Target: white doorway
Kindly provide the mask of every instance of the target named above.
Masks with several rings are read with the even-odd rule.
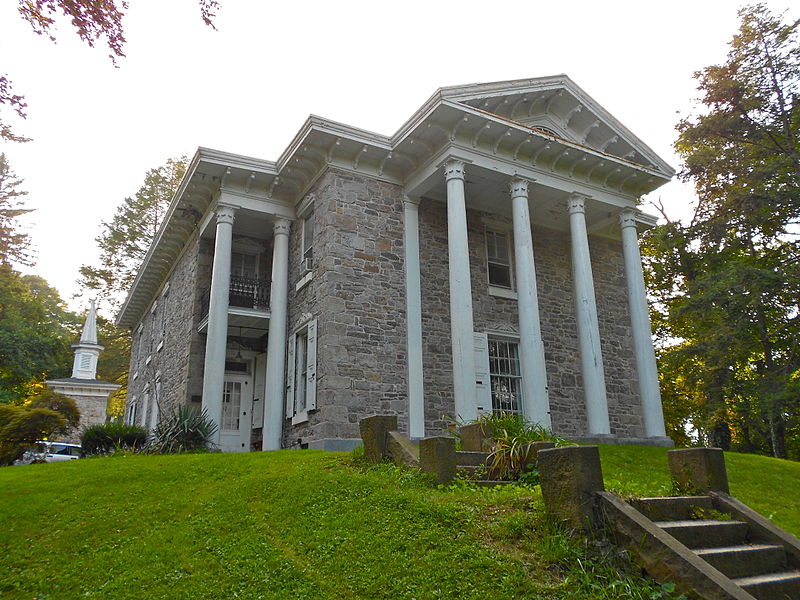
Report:
[[[220,447],[223,452],[249,452],[251,427],[251,415],[253,399],[252,377],[245,375],[234,375],[226,374],[223,389],[222,416],[220,428]]]

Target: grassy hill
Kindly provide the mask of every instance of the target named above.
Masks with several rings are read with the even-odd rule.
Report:
[[[436,489],[420,476],[385,465],[369,468],[354,466],[349,455],[306,451],[283,451],[271,453],[117,457],[0,469],[0,597],[49,599],[90,598],[184,598],[345,599],[356,598],[431,599],[618,599],[667,597],[658,586],[644,579],[612,547],[573,540],[546,522],[538,488],[471,489],[466,484]],[[800,535],[800,464],[761,457],[727,454],[732,493],[794,533]],[[601,449],[606,486],[624,494],[662,494],[670,491],[664,449],[608,446]]]

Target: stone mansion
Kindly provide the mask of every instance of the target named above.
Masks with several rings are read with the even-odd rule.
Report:
[[[436,434],[455,421],[468,422],[487,412],[515,412],[573,439],[667,445],[638,244],[638,229],[655,225],[655,219],[637,210],[637,198],[670,181],[675,171],[565,75],[438,89],[393,136],[384,136],[311,115],[276,162],[202,148],[196,151],[118,317],[118,325],[132,330],[133,338],[126,420],[150,428],[181,404],[203,408],[218,426],[217,442],[225,452],[293,448],[349,449],[359,443],[359,419],[377,413],[398,415],[400,427],[414,439]]]

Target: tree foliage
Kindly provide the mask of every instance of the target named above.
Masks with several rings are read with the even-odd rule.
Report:
[[[701,443],[800,458],[800,447],[791,446],[800,432],[800,318],[796,299],[800,296],[800,249],[797,238],[800,209],[800,148],[797,135],[800,118],[800,48],[797,37],[798,21],[785,24],[760,4],[741,9],[741,29],[731,42],[726,63],[709,67],[695,74],[701,94],[699,113],[678,123],[679,136],[675,145],[685,164],[680,177],[694,183],[698,198],[690,223],[668,222],[646,235],[643,248],[651,289],[655,290],[653,321],[658,340],[665,410],[671,433],[679,439],[691,428]]]
[[[56,42],[55,28],[58,20],[67,20],[83,42],[92,48],[99,41],[107,46],[110,58],[116,66],[116,59],[124,57],[124,47],[125,43],[123,19],[130,2],[125,0],[18,0],[18,10],[22,18],[29,23],[36,34],[48,37],[51,41]],[[0,109],[7,105],[18,117],[26,118],[24,110],[27,106],[23,96],[14,93],[7,75],[0,75]],[[208,26],[215,28],[213,22],[220,3],[216,0],[198,0],[202,20]],[[0,139],[20,142],[29,141],[28,138],[15,134],[0,113]]]
[[[13,262],[24,265],[31,265],[32,259],[29,251],[30,245],[30,239],[28,235],[20,230],[17,219],[21,216],[32,211],[23,207],[22,200],[28,193],[20,189],[23,182],[13,173],[4,153],[0,153],[0,263],[7,265]]]
[[[61,432],[65,432],[68,428],[67,422],[59,412],[46,408],[33,408],[4,404],[0,403],[0,466],[12,464],[25,450],[31,447],[39,440],[46,439],[52,435]]]
[[[133,197],[125,198],[110,221],[102,223],[103,231],[96,240],[100,251],[98,266],[85,265],[80,268],[81,286],[96,293],[99,297],[107,301],[113,309],[117,309],[126,295],[167,211],[169,204],[186,169],[186,157],[168,159],[164,165],[148,171],[142,185]]]

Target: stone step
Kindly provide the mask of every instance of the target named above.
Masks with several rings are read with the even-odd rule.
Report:
[[[736,578],[731,580],[758,600],[800,600],[800,571],[792,570],[748,577]]]
[[[678,497],[648,497],[630,500],[630,504],[651,520],[656,521],[690,520],[698,517],[698,511],[714,509],[711,496],[680,496]]]
[[[747,523],[739,521],[711,520],[679,520],[675,521],[658,521],[654,523],[689,548],[709,548],[742,545],[747,537],[749,528]]]
[[[733,578],[749,577],[767,573],[782,571],[787,567],[785,550],[782,546],[766,544],[749,544],[745,545],[695,549],[695,553],[726,576]]]
[[[492,480],[474,480],[473,483],[480,487],[491,487],[507,485],[514,483],[510,481]]]
[[[456,451],[456,462],[457,466],[481,466],[485,464],[489,454],[485,452],[469,451]]]

